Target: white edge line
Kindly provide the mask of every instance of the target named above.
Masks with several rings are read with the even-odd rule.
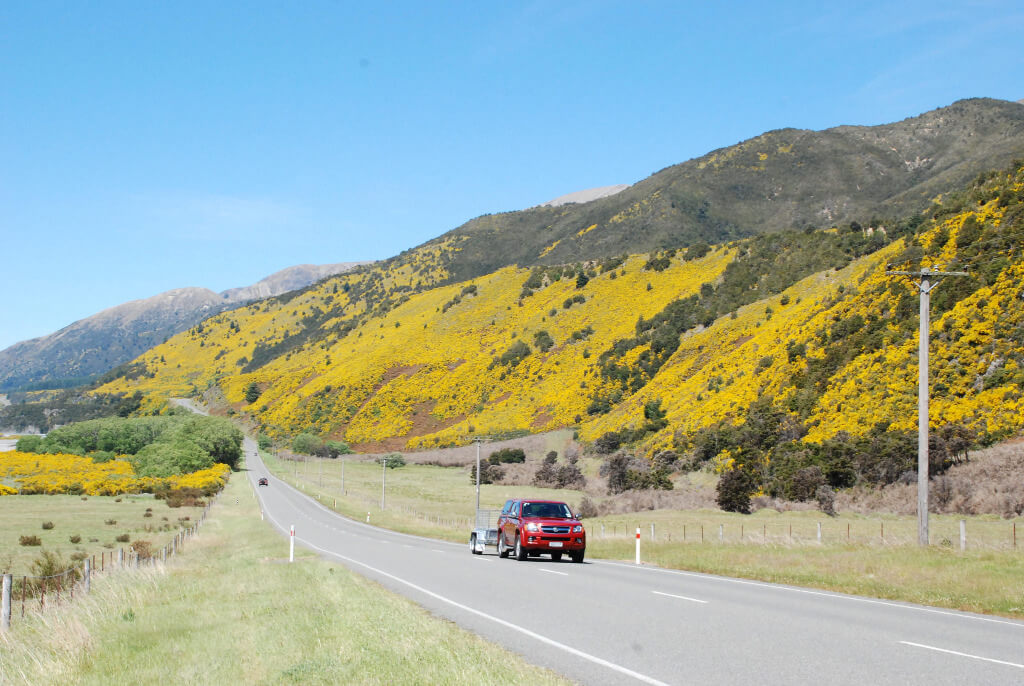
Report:
[[[591,559],[592,564],[613,566],[650,572],[657,572],[714,581],[759,587],[835,599],[859,602],[935,614],[957,618],[979,621],[1015,627],[1024,630],[1024,622],[998,619],[964,612],[954,612],[905,603],[900,603],[830,592],[819,591],[783,585],[739,579],[721,576],[646,566],[636,566],[632,564]]]
[[[652,591],[653,594],[675,598],[697,603],[706,604],[710,603],[708,601],[685,596],[667,593],[656,591]]]
[[[654,686],[669,686],[668,684],[556,641],[525,628],[468,606],[426,589],[411,582],[359,561],[319,547],[296,536],[297,542],[325,554],[364,568],[462,610],[493,622],[573,655]],[[286,531],[279,522],[268,513],[265,515],[282,531]]]
[[[901,644],[954,655],[983,661],[998,664],[1024,669],[1024,664],[1019,664],[1011,662],[960,652],[922,644],[905,641],[900,641]]]
[[[552,570],[541,568],[538,571],[546,573],[560,575],[565,576],[569,576],[569,574],[565,572],[563,572]]]

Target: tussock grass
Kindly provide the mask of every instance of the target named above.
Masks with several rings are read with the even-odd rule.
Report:
[[[447,684],[566,683],[550,672],[529,665],[516,656],[431,615],[420,607],[343,568],[298,549],[295,564],[287,564],[287,542],[262,522],[247,481],[236,474],[201,529],[180,556],[162,566],[94,578],[93,592],[76,603],[17,621],[7,635],[0,635],[0,684],[136,684],[141,683],[244,684]]]
[[[146,495],[92,496],[47,495],[0,496],[0,571],[16,574],[28,574],[31,562],[39,554],[39,549],[21,547],[18,542],[19,535],[32,534],[41,537],[43,549],[55,552],[67,559],[75,552],[96,555],[98,566],[100,555],[125,546],[115,540],[116,536],[127,533],[131,540],[148,540],[156,550],[170,542],[179,529],[179,518],[189,517],[186,527],[197,520],[204,508],[198,507],[170,508],[162,501]],[[53,528],[42,529],[43,522],[53,522]],[[147,507],[152,509],[153,517],[145,517]],[[78,543],[71,543],[71,537],[79,537]],[[116,526],[104,524],[108,521],[116,521]]]

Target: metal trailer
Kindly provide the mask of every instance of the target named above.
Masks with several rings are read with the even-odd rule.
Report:
[[[497,553],[498,539],[497,523],[500,514],[500,510],[477,510],[475,524],[470,536],[469,543],[471,552],[478,555],[483,554],[488,546],[492,546]]]

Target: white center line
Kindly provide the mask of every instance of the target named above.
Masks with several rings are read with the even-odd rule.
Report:
[[[1001,660],[974,655],[956,651],[905,641],[900,641],[901,644],[930,650],[954,655],[1008,666],[1024,669],[1024,664],[1020,664]]]
[[[541,569],[537,570],[546,573],[560,575],[565,576],[569,576],[569,574],[565,572],[562,572],[551,570],[541,568]]]
[[[660,592],[658,591],[653,591],[651,592],[658,595],[665,596],[685,600],[692,602],[698,603],[705,604],[709,603],[709,601],[678,595]]]

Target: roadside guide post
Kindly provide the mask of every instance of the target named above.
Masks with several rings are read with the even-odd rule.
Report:
[[[294,552],[295,530],[295,526],[291,524],[290,531],[290,542],[289,561],[290,563],[294,561]]]
[[[635,558],[635,564],[640,565],[640,545],[641,531],[639,526],[636,529]]]

